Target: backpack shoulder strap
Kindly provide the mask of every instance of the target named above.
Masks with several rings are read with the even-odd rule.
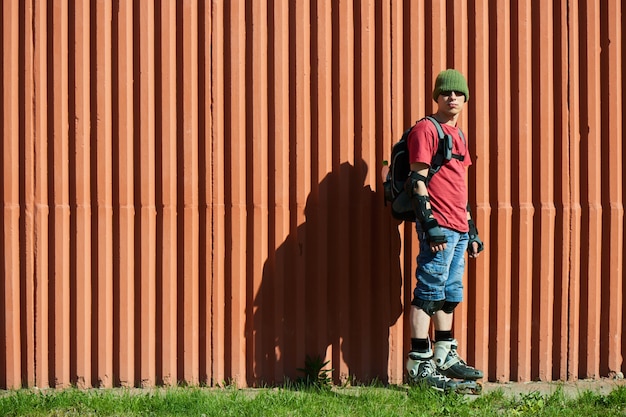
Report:
[[[433,175],[437,173],[443,164],[444,160],[443,149],[445,141],[445,133],[444,133],[440,123],[432,116],[425,116],[425,119],[429,120],[435,127],[437,131],[438,137],[437,152],[433,157],[430,165],[428,177],[429,182]]]
[[[440,123],[433,117],[429,115],[424,117],[429,120],[435,127],[437,131],[439,139],[441,140],[443,139],[445,135],[442,128]]]
[[[463,132],[459,127],[458,129],[459,135],[463,141],[463,142],[465,146],[466,151],[467,149],[467,144],[465,136]]]
[[[430,169],[429,178],[437,172],[438,172],[443,164],[453,158],[462,161],[465,159],[465,155],[456,154],[452,153],[452,137],[444,133],[440,123],[432,116],[426,116],[425,118],[429,120],[435,127],[438,133],[439,141],[437,151],[432,160]],[[468,148],[464,134],[460,128],[457,128],[460,138],[462,139],[466,149]]]

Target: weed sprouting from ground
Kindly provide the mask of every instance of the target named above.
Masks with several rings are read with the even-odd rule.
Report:
[[[306,355],[304,368],[299,368],[297,369],[305,375],[296,382],[303,385],[306,387],[315,387],[325,389],[330,389],[332,385],[332,381],[331,374],[334,369],[324,369],[330,361],[326,361],[320,356],[312,356]]]

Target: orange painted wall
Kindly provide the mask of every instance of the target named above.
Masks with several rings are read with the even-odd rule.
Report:
[[[1,0],[1,163],[0,257],[0,387],[148,386],[181,382],[251,386],[297,379],[308,355],[328,360],[335,380],[402,382],[409,335],[406,311],[411,299],[417,244],[413,229],[392,220],[381,193],[380,166],[405,128],[434,109],[431,86],[439,70],[454,66],[467,76],[472,96],[460,121],[475,159],[469,177],[471,204],[486,250],[477,261],[469,261],[465,302],[458,308],[454,327],[462,355],[494,381],[563,380],[609,376],[622,371],[624,273],[623,21],[624,1],[416,1],[402,0],[208,1],[41,1]]]

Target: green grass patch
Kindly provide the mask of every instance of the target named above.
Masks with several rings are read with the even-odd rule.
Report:
[[[303,385],[298,387],[258,389],[180,387],[145,390],[108,389],[102,390],[80,390],[76,389],[43,391],[27,390],[7,391],[0,395],[0,416],[247,416],[369,416],[548,416],[626,416],[626,386],[617,387],[606,396],[586,391],[573,398],[567,398],[560,389],[549,395],[533,392],[516,396],[505,395],[500,389],[478,396],[467,396],[451,393],[445,394],[426,388],[399,386],[336,387],[325,389]]]

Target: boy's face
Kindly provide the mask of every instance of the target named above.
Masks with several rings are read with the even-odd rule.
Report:
[[[465,97],[462,93],[453,91],[442,91],[438,97],[437,103],[440,111],[446,114],[451,116],[458,115],[462,110],[465,103]]]

